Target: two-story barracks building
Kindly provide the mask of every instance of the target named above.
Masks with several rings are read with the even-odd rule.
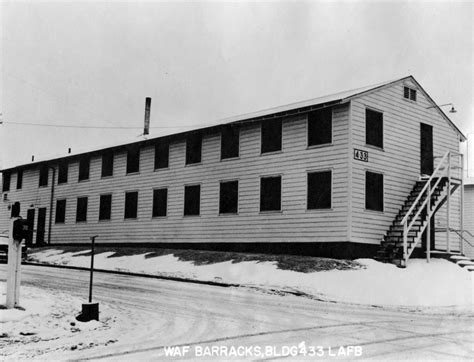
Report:
[[[3,193],[0,205],[0,231],[7,229],[11,204],[18,200],[21,204],[22,216],[33,222],[35,231],[29,244],[87,243],[91,235],[99,235],[98,243],[145,243],[186,245],[190,243],[196,247],[235,250],[253,250],[341,256],[372,255],[420,174],[430,174],[433,169],[433,157],[450,150],[457,151],[464,136],[434,102],[411,75],[392,82],[306,101],[236,118],[218,125],[83,153],[3,169]]]

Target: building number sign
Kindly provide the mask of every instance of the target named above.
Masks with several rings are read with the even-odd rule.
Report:
[[[359,160],[364,162],[368,162],[368,152],[366,151],[361,150],[357,149],[354,149],[354,159]]]

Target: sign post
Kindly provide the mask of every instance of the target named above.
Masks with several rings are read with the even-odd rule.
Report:
[[[11,309],[19,306],[20,284],[21,274],[20,270],[21,262],[21,240],[19,241],[14,239],[14,226],[16,221],[21,219],[18,217],[12,217],[11,220],[9,233],[8,248],[7,284],[6,307],[7,309]]]

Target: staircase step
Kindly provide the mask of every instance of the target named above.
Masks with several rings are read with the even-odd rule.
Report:
[[[464,266],[470,266],[470,265],[474,266],[474,262],[473,261],[468,259],[469,260],[460,260],[456,262],[457,265]]]
[[[450,256],[450,259],[455,260],[469,260],[469,258],[465,256],[461,255],[454,255]]]

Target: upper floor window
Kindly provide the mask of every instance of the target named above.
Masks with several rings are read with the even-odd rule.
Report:
[[[23,175],[23,170],[21,169],[20,168],[17,172],[16,189],[22,189]]]
[[[234,181],[229,181],[221,182],[220,185],[219,214],[236,214],[238,211],[238,181],[236,180]]]
[[[323,171],[321,172],[312,172],[308,173],[307,180],[307,209],[331,209],[331,195],[332,171]]]
[[[114,155],[114,151],[108,151],[102,154],[102,162],[101,177],[104,177],[113,176]]]
[[[366,171],[365,194],[365,208],[368,210],[380,211],[384,212],[384,185],[383,174],[374,172]]]
[[[169,164],[169,143],[167,142],[159,141],[159,142],[155,144],[154,166],[155,169],[166,168],[168,168]]]
[[[413,89],[405,86],[404,89],[404,98],[407,99],[414,101],[418,100],[417,99],[417,94],[416,89]]]
[[[239,130],[236,126],[230,125],[222,128],[221,133],[221,159],[234,158],[239,156]]]
[[[134,219],[137,218],[138,200],[138,193],[139,192],[136,191],[132,192],[126,192],[125,195],[125,210],[124,217],[125,219],[132,218]]]
[[[58,184],[65,183],[67,183],[68,179],[68,163],[67,161],[63,161],[59,163],[58,170]]]
[[[187,136],[186,141],[186,164],[192,164],[199,163],[201,162],[202,144],[202,135],[198,133],[194,133]]]
[[[132,173],[139,172],[140,154],[140,150],[139,146],[135,145],[134,145],[127,147],[127,161],[126,172],[127,174]]]
[[[87,216],[88,198],[86,197],[78,197],[77,200],[76,218],[76,222],[86,222],[87,220]]]
[[[6,192],[10,190],[10,184],[11,176],[10,172],[4,172],[2,173],[3,181],[2,188],[2,192]]]
[[[383,149],[383,113],[369,109],[366,109],[366,144],[378,147]]]
[[[261,122],[261,154],[270,152],[281,151],[282,147],[282,119],[271,119],[269,120],[265,120]]]
[[[63,223],[65,222],[66,204],[66,200],[64,199],[60,200],[57,200],[56,203],[56,208],[55,223]]]
[[[330,107],[321,109],[308,113],[308,146],[314,146],[328,144],[332,143],[332,108]]]
[[[281,211],[281,176],[273,176],[269,177],[261,177],[260,194],[260,211]]]
[[[48,184],[48,179],[49,167],[46,165],[42,165],[41,167],[40,165],[39,176],[39,186],[47,186]]]
[[[80,158],[79,165],[79,181],[86,180],[90,179],[89,178],[90,166],[90,157],[89,155],[85,155]]]

